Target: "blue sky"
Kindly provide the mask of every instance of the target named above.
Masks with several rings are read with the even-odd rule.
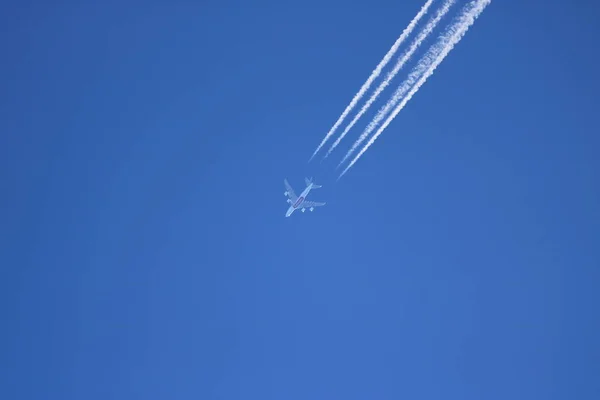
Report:
[[[2,329],[0,397],[26,399],[492,399],[597,399],[600,395],[599,297],[600,175],[596,73],[599,5],[562,1],[528,2],[495,0],[397,118],[350,172],[337,182],[335,166],[369,119],[363,119],[326,163],[306,161],[374,67],[422,5],[424,0],[352,2],[308,0],[304,2],[106,2],[22,2],[9,5],[2,14],[0,176],[3,182],[0,242]],[[305,175],[325,186],[310,195],[329,204],[310,213],[285,218],[284,177],[300,192]],[[381,98],[387,98],[406,70]]]

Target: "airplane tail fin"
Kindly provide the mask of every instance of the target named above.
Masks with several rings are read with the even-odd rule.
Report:
[[[314,183],[312,180],[312,178],[305,178],[305,182],[306,186],[310,185],[312,182],[312,187],[313,189],[320,188],[323,186],[315,184]]]

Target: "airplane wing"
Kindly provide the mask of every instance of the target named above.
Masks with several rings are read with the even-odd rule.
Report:
[[[297,197],[293,189],[286,179],[284,179],[284,183],[286,190],[286,195],[290,198],[292,202],[295,202],[297,199]]]
[[[301,207],[305,207],[306,208],[322,206],[326,204],[325,202],[319,202],[307,201],[303,201],[301,205]]]

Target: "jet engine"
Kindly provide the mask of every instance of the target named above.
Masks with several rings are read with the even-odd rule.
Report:
[[[287,190],[285,193],[284,191],[284,196],[287,196],[288,194]]]
[[[310,210],[311,212],[314,211],[314,207],[310,207]]]
[[[305,208],[300,209],[303,211],[301,212],[305,212]]]

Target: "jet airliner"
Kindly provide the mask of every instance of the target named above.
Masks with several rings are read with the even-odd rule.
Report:
[[[283,194],[288,197],[287,201],[290,205],[285,215],[287,217],[291,216],[291,215],[295,210],[300,209],[304,213],[306,208],[309,208],[311,212],[314,210],[314,207],[322,206],[326,204],[325,202],[317,202],[307,201],[306,198],[312,189],[316,189],[321,187],[321,185],[316,185],[311,179],[305,178],[306,187],[298,198],[295,193],[293,189],[285,178],[284,182],[286,190]]]

